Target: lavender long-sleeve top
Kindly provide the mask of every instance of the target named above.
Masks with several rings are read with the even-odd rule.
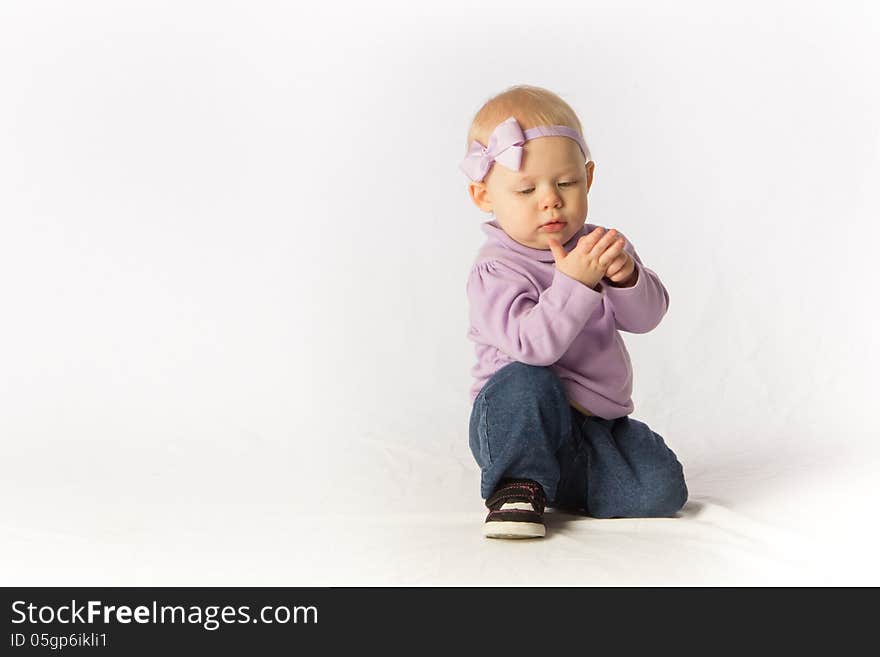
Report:
[[[481,224],[488,238],[478,252],[467,281],[470,321],[467,337],[475,343],[477,364],[470,370],[475,379],[470,391],[472,405],[485,382],[500,368],[513,361],[551,367],[560,378],[570,400],[607,420],[630,414],[635,409],[631,398],[633,373],[629,355],[619,331],[646,333],[658,325],[668,309],[669,295],[657,274],[643,265],[629,239],[623,248],[634,260],[638,273],[637,284],[628,288],[611,287],[604,278],[593,289],[557,270],[551,251],[531,248],[514,241],[494,220]],[[562,246],[567,252],[574,248],[578,240],[597,226],[586,224]]]

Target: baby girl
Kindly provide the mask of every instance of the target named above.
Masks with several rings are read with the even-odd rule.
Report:
[[[460,166],[470,180],[469,194],[480,210],[493,213],[494,219],[480,225],[487,238],[476,257],[466,284],[471,318],[467,337],[475,343],[476,357],[469,432],[470,449],[481,470],[481,494],[489,511],[484,524],[484,536],[514,538],[545,536],[543,513],[546,506],[599,518],[674,516],[685,504],[688,493],[681,464],[660,435],[629,415],[633,410],[631,361],[620,332],[645,333],[657,326],[668,309],[668,294],[657,274],[643,265],[632,244],[616,229],[585,223],[595,167],[574,110],[556,94],[539,87],[518,85],[488,100],[475,115],[468,136],[468,152]]]

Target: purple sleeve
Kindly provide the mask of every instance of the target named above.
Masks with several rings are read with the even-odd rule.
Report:
[[[624,250],[633,258],[639,276],[634,286],[626,288],[618,288],[608,284],[607,280],[603,279],[603,289],[612,309],[616,327],[620,330],[632,333],[647,333],[658,325],[668,309],[669,295],[656,273],[644,266],[631,242],[627,238]]]
[[[547,366],[558,361],[584,327],[595,308],[601,303],[602,295],[556,269],[551,285],[539,294],[533,283],[524,275],[498,261],[486,261],[476,265],[471,272],[467,285],[472,330],[486,343],[493,345],[513,359],[527,364]]]

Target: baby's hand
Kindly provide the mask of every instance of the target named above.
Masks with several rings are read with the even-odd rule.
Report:
[[[610,264],[615,261],[622,252],[625,241],[614,228],[606,232],[603,227],[598,226],[588,234],[581,237],[574,248],[567,254],[558,241],[553,238],[548,239],[551,252],[555,261],[557,269],[593,289],[605,274]]]
[[[611,282],[612,286],[617,287],[630,287],[636,284],[638,277],[638,273],[633,259],[626,251],[621,251],[612,262],[609,262],[605,275]]]

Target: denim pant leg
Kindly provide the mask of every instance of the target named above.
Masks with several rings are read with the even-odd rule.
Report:
[[[610,420],[594,416],[585,417],[578,412],[573,428],[581,442],[581,449],[587,463],[584,507],[588,515],[598,518],[629,517],[671,517],[684,506],[688,496],[682,465],[660,435],[652,431],[647,424],[626,416]]]
[[[530,365],[515,361],[499,369],[484,385],[474,402],[470,418],[469,441],[471,452],[481,468],[481,497],[487,500],[502,478],[528,478],[541,483],[548,501],[554,499],[560,475],[560,465],[556,455],[561,445],[571,440],[571,408],[561,381],[553,370],[548,367]]]

